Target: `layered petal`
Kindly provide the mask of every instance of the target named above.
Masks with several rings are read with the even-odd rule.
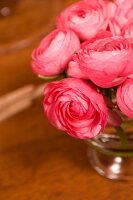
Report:
[[[77,36],[73,31],[69,30],[62,30],[56,29],[58,30],[55,30],[43,39],[40,44],[39,47],[34,50],[32,54],[32,68],[35,73],[42,76],[54,76],[59,74],[64,70],[67,65],[67,64],[71,58],[73,53],[77,50],[78,50],[80,46],[80,42]]]
[[[133,50],[132,44],[129,41],[122,37],[109,37],[107,38],[94,40],[92,43],[86,41],[82,46],[80,50],[75,54],[73,55],[73,59],[69,63],[68,72],[69,76],[80,78],[89,79],[95,83],[96,85],[104,88],[108,88],[119,85],[120,84],[125,81],[127,77],[133,74],[133,64],[132,60]]]
[[[45,90],[44,107],[44,111],[46,115],[52,124],[57,128],[66,132],[73,137],[83,139],[87,139],[95,137],[98,134],[104,129],[107,121],[107,110],[105,102],[102,95],[97,92],[96,88],[91,84],[87,82],[80,79],[72,78],[69,78],[54,82],[49,83]]]
[[[109,21],[109,25],[110,31],[111,31],[113,35],[121,35],[121,29],[129,23],[133,20],[133,14],[132,16],[133,8],[133,0],[126,0],[128,1],[122,0],[114,0],[112,1],[108,1],[108,7],[109,19],[110,17]]]
[[[60,28],[68,28],[72,30],[78,35],[81,40],[84,40],[92,38],[101,30],[105,30],[107,26],[108,21],[107,14],[107,8],[105,2],[102,0],[95,0],[91,1],[80,1],[71,5],[62,12],[61,13],[57,18],[57,27]]]

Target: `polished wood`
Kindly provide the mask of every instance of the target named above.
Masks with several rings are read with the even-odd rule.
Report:
[[[133,200],[133,196],[132,191],[133,183],[123,182],[115,182],[107,180],[96,173],[90,165],[87,156],[87,146],[83,141],[71,138],[62,132],[57,130],[51,126],[46,118],[44,117],[42,105],[43,97],[34,102],[30,108],[1,123],[0,126],[0,200],[96,200]],[[37,84],[43,81],[38,81],[37,77],[33,75],[29,67],[30,54],[33,47],[29,47],[30,50],[23,50],[23,53],[15,52],[11,55],[12,59],[7,59],[9,55],[3,55],[1,63],[6,63],[6,65],[0,69],[1,85],[0,83],[1,94],[5,93],[26,84],[32,83]],[[71,1],[63,1],[62,6],[68,5]]]
[[[3,200],[56,200],[91,200],[95,199],[104,200],[133,200],[132,190],[133,184],[131,183],[123,183],[110,181],[100,176],[91,168],[87,155],[87,148],[88,148],[84,142],[80,140],[74,139],[59,131],[52,127],[43,115],[42,106],[42,98],[32,104],[32,107],[24,111],[10,119],[4,122],[0,126],[0,199]]]

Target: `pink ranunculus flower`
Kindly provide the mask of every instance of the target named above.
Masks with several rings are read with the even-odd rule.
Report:
[[[97,85],[103,88],[109,88],[121,84],[129,75],[133,74],[133,63],[132,59],[133,53],[133,48],[129,41],[122,37],[115,36],[117,37],[112,37],[101,39],[96,40],[92,42],[93,43],[87,42],[83,43],[81,49],[74,54],[73,59],[69,64],[67,72],[69,76],[78,78],[89,79]]]
[[[38,48],[33,51],[32,56],[32,68],[35,73],[39,75],[46,76],[54,76],[60,74],[65,68],[67,64],[71,58],[73,53],[78,49],[80,48],[80,42],[76,34],[71,30],[62,30],[56,29],[43,39],[40,44]]]
[[[55,127],[68,133],[70,136],[82,139],[87,139],[92,138],[101,132],[105,127],[107,120],[107,110],[105,102],[102,95],[99,93],[97,91],[92,84],[80,79],[72,78],[67,78],[60,81],[52,82],[48,84],[45,90],[44,107],[44,111],[49,120]]]
[[[57,27],[62,28],[69,28],[73,30],[79,37],[82,40],[90,39],[94,37],[100,30],[105,30],[107,26],[107,20],[108,22],[107,15],[107,11],[105,2],[102,0],[89,0],[87,1],[80,1],[71,5],[62,12],[61,13],[57,18]]]
[[[108,11],[110,19],[109,24],[110,29],[113,35],[120,35],[121,33],[121,29],[128,23],[132,21],[133,17],[132,13],[133,11],[133,0],[116,0],[112,1],[108,1]]]
[[[133,118],[133,79],[127,79],[124,83],[119,86],[117,90],[117,94],[116,97],[117,103],[121,111],[126,115],[131,118]]]

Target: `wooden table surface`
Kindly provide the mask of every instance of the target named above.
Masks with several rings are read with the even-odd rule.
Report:
[[[96,200],[94,199],[103,200],[133,200],[133,196],[132,191],[133,183],[125,183],[109,181],[98,175],[91,167],[87,155],[87,146],[83,141],[74,139],[57,130],[51,126],[43,114],[42,105],[42,97],[34,102],[32,106],[26,110],[25,110],[0,124],[0,200]],[[1,95],[25,84],[33,83],[37,84],[41,82],[37,80],[37,77],[33,75],[29,68],[30,56],[31,51],[34,45],[33,46],[22,51],[14,53],[11,55],[7,55],[1,56],[0,63],[1,68],[0,75],[1,84],[0,85],[0,89]],[[64,1],[64,5],[71,2]],[[6,58],[10,56],[10,60]],[[17,70],[19,66],[21,70]],[[12,75],[10,77],[9,71]],[[4,62],[6,67],[4,67]]]

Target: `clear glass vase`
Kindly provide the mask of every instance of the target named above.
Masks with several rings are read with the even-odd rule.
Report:
[[[102,133],[95,138],[86,142],[89,144],[89,148],[88,153],[89,159],[92,166],[98,173],[106,178],[113,180],[119,180],[126,181],[133,180],[133,120],[129,119],[125,119],[124,122],[121,127],[122,127],[123,133],[121,133],[121,128],[110,127],[105,130],[105,133]]]

